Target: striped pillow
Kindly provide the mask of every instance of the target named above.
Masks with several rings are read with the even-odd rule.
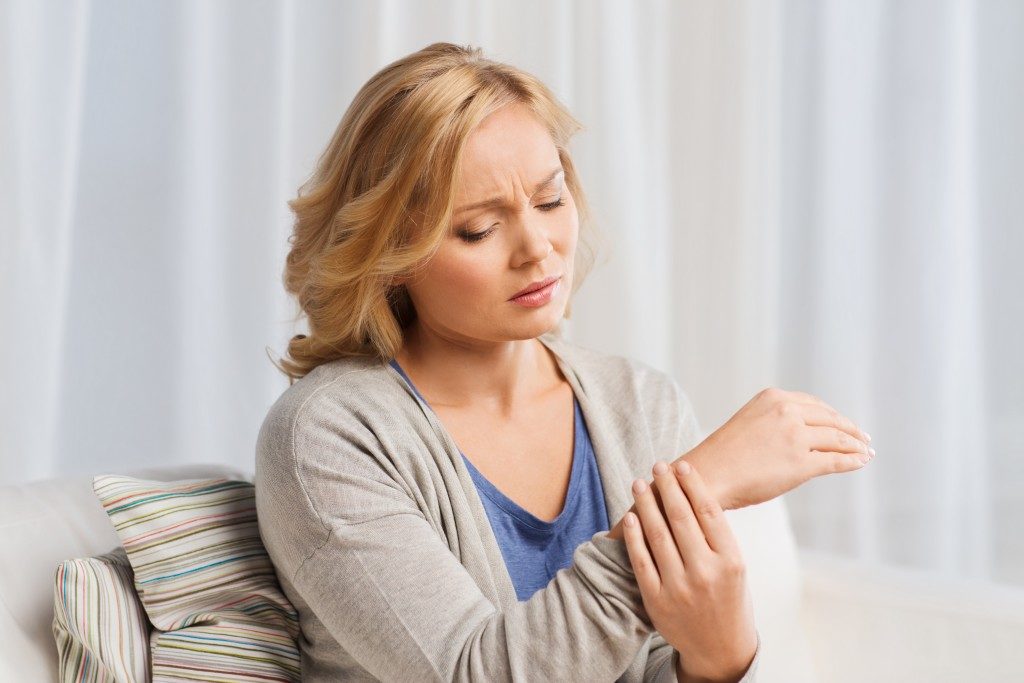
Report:
[[[134,589],[132,569],[123,548],[119,547],[97,557],[66,560],[57,566],[55,578],[53,632],[58,650],[58,680],[64,683],[129,681],[148,682],[150,678],[148,637],[150,626]]]
[[[250,482],[218,479],[165,482],[141,480],[129,476],[101,475],[94,478],[94,490],[119,535],[134,572],[135,589],[155,630],[150,636],[153,681],[297,681],[300,677],[300,658],[296,642],[299,632],[297,612],[281,591],[273,566],[259,536],[253,486]]]

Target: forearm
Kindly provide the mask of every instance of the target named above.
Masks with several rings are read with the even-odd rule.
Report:
[[[713,491],[723,510],[728,509],[728,502],[722,492],[723,488],[717,480],[713,471],[708,465],[708,454],[697,447],[668,463],[670,467],[680,460],[685,460],[696,468],[701,474],[709,488]],[[621,517],[609,532],[608,537],[624,541]],[[659,505],[663,509],[659,492],[656,487],[652,485],[651,489]],[[635,504],[628,510],[637,515]],[[649,486],[654,479],[647,479]],[[633,482],[629,482],[630,487]]]

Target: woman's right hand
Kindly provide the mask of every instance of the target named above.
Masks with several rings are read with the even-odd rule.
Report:
[[[756,395],[725,423],[692,450],[680,457],[701,471],[723,508],[732,509],[753,505],[775,498],[816,476],[857,470],[869,461],[875,452],[866,444],[871,438],[849,419],[815,396],[801,392],[769,387]]]
[[[747,588],[744,563],[739,546],[721,508],[699,473],[684,462],[668,467],[661,461],[654,466],[654,487],[639,479],[634,481],[633,492],[637,514],[628,511],[623,519],[625,541],[644,606],[654,627],[679,653],[679,665],[676,672],[678,681],[739,681],[751,665],[758,643],[750,594]],[[661,503],[655,500],[654,490],[660,494]]]

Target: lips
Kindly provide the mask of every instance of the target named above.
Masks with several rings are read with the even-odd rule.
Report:
[[[511,300],[534,291],[541,289],[560,279],[560,274],[555,276],[551,276],[542,280],[534,282],[518,292],[509,299]]]

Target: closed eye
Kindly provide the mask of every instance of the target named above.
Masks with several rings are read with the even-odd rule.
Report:
[[[458,235],[465,241],[471,243],[479,242],[488,236],[495,228],[490,228],[486,230],[474,233],[462,231]],[[546,212],[554,210],[565,205],[565,198],[560,198],[553,202],[536,206],[539,209]]]
[[[538,208],[545,211],[550,211],[558,207],[566,205],[564,199],[560,198],[553,202],[547,204],[539,205]]]

